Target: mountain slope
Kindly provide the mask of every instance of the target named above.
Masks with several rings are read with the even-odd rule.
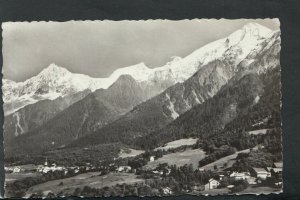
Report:
[[[48,99],[40,101],[34,104],[30,104],[7,116],[5,116],[3,130],[4,128],[4,136],[6,143],[13,138],[25,133],[41,125],[47,121],[55,116],[55,115],[74,103],[82,99],[92,91],[86,90],[82,91],[75,94],[62,97],[60,97],[54,100],[48,100]]]
[[[33,153],[37,153],[54,148],[63,146],[89,133],[90,132],[107,124],[114,120],[131,109],[136,105],[144,101],[145,96],[143,90],[137,82],[130,76],[126,75],[122,75],[116,82],[107,89],[99,89],[92,93],[91,93],[81,100],[73,104],[69,107],[61,112],[41,126],[38,127],[27,133],[15,138],[7,143],[5,143],[6,155],[14,154]]]
[[[225,125],[234,119],[241,113],[247,113],[247,111],[251,106],[255,104],[256,100],[262,93],[263,85],[257,74],[250,74],[245,76],[240,80],[223,88],[218,94],[204,103],[194,107],[172,122],[162,129],[154,131],[148,136],[144,138],[140,138],[137,143],[142,147],[145,148],[155,147],[164,144],[168,140],[172,141],[181,138],[201,135],[203,137],[221,129],[225,128]]]
[[[281,100],[280,65],[275,68],[268,69],[266,73],[260,74],[251,73],[243,77],[239,80],[233,79],[231,83],[226,86],[216,95],[201,105],[197,105],[174,121],[169,124],[165,127],[135,141],[140,146],[147,149],[154,148],[168,142],[182,138],[195,137],[199,138],[204,142],[218,144],[218,146],[225,145],[235,146],[236,148],[243,149],[243,144],[252,143],[245,138],[250,134],[243,134],[247,131],[262,129],[272,129],[281,127],[281,120],[280,116],[281,104]]]
[[[229,84],[232,78],[232,82],[237,81],[249,73],[258,74],[264,73],[269,69],[276,68],[279,64],[280,38],[279,33],[275,33],[269,38],[261,41],[261,44],[255,47],[247,57],[237,65],[232,64],[234,60],[222,57],[220,60],[215,60],[202,67],[196,74],[183,83],[179,83],[169,88],[159,95],[139,105],[116,121],[98,130],[93,134],[87,136],[78,141],[73,142],[70,146],[83,146],[93,144],[121,141],[128,144],[132,144],[135,138],[141,137],[162,128],[190,109],[197,105],[205,102],[219,92],[221,88]],[[260,80],[253,79],[244,84],[245,89],[250,89],[251,84],[259,84],[255,82]],[[235,109],[234,104],[226,106],[229,116],[234,115],[234,113],[229,114],[231,109]],[[221,124],[226,125],[226,120]],[[254,96],[256,93],[250,90]],[[244,91],[240,91],[242,95]],[[249,88],[246,87],[248,83]]]

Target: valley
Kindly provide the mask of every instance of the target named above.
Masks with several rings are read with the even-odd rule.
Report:
[[[70,178],[60,179],[33,186],[33,187],[29,188],[25,196],[29,197],[33,194],[38,193],[36,194],[42,193],[45,191],[43,195],[46,196],[50,193],[57,194],[62,193],[68,195],[68,194],[72,195],[75,191],[76,187],[82,189],[87,186],[93,188],[100,189],[106,187],[110,187],[119,184],[121,185],[125,183],[130,185],[131,184],[139,184],[145,181],[141,179],[138,179],[136,175],[128,173],[110,173],[106,175],[102,175],[98,172],[90,172],[88,173],[84,173]]]

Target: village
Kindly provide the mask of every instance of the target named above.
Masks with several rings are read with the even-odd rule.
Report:
[[[273,183],[268,182],[269,186],[281,187],[282,185],[282,162],[273,163],[273,166],[265,168],[258,168],[252,167],[249,171],[245,172],[240,172],[232,171],[234,172],[226,171],[219,173],[219,179],[215,179],[213,178],[209,179],[208,183],[204,186],[205,190],[211,190],[215,189],[220,188],[222,181],[226,178],[228,178],[233,181],[245,181],[250,185],[257,185],[261,184],[269,179],[273,178]],[[227,188],[232,189],[236,186],[232,184],[226,186]]]
[[[228,169],[216,169],[207,171],[207,170],[200,167],[197,169],[192,169],[191,173],[203,174],[206,178],[186,184],[189,186],[182,188],[183,192],[190,194],[213,194],[241,192],[247,192],[247,187],[250,194],[252,190],[255,192],[255,188],[264,187],[268,187],[272,192],[281,190],[282,185],[282,162],[274,162],[273,165],[265,168],[252,168],[247,171],[239,172]],[[167,163],[159,164],[155,169],[148,169],[138,168],[127,165],[116,165],[117,162],[113,162],[105,166],[94,166],[88,162],[83,166],[78,166],[68,167],[58,166],[54,163],[49,163],[46,159],[43,165],[29,165],[5,167],[6,175],[9,183],[18,179],[10,179],[10,177],[14,177],[19,175],[23,178],[25,173],[34,173],[40,176],[46,176],[52,173],[60,174],[55,176],[55,178],[51,178],[51,180],[56,179],[61,180],[62,184],[65,178],[72,177],[91,172],[98,172],[98,176],[103,176],[109,174],[116,176],[127,174],[137,176],[138,180],[146,180],[148,179],[161,180],[167,177],[171,177],[178,172],[173,172],[180,169],[173,166],[169,166]],[[168,195],[176,193],[171,186],[169,187],[162,187],[163,195]],[[157,158],[151,155],[148,159],[148,163],[154,162]]]

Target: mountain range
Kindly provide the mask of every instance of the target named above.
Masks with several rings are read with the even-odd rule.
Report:
[[[227,37],[208,44],[195,51],[184,58],[174,57],[172,61],[163,66],[152,69],[148,68],[144,63],[118,69],[111,74],[108,78],[92,78],[86,75],[80,74],[75,74],[70,72],[66,69],[58,66],[53,63],[43,70],[37,75],[23,82],[15,82],[4,78],[2,87],[3,93],[4,106],[5,116],[27,105],[35,103],[40,100],[49,99],[51,100],[88,89],[94,91],[101,88],[106,89],[122,75],[126,74],[132,76],[138,83],[143,83],[145,88],[148,88],[152,96],[162,91],[168,87],[178,82],[183,82],[191,76],[203,66],[212,61],[221,58],[234,60],[235,65],[242,61],[261,40],[269,37],[273,33],[270,29],[255,23],[249,23],[241,29],[236,31]],[[161,88],[153,88],[153,84],[157,87],[161,86]]]
[[[210,129],[218,130],[224,128],[229,123],[258,103],[265,92],[264,87],[265,82],[261,81],[261,76],[279,67],[280,33],[255,23],[250,23],[231,34],[227,37],[205,45],[184,58],[175,57],[172,61],[161,67],[150,69],[142,63],[116,70],[107,78],[91,78],[85,75],[74,74],[63,68],[53,64],[34,77],[23,82],[18,83],[8,80],[3,80],[4,107],[6,113],[4,126],[6,142],[5,147],[7,154],[28,154],[39,153],[56,148],[83,147],[114,142],[119,142],[141,148],[150,148],[165,142],[169,139],[179,137],[185,134],[195,134],[200,130],[206,132]],[[165,135],[164,140],[158,141],[150,138],[163,138],[156,135]],[[149,145],[145,142],[148,137]]]
[[[257,77],[261,74],[265,74],[269,70],[279,68],[279,64],[280,40],[279,33],[275,33],[266,41],[262,41],[260,45],[240,63],[236,66],[232,65],[224,60],[216,60],[202,67],[201,69],[185,82],[176,84],[172,86],[159,95],[139,105],[122,117],[92,134],[78,141],[74,141],[71,146],[83,146],[91,144],[95,144],[120,141],[130,144],[134,144],[135,138],[142,137],[158,130],[160,135],[163,132],[170,132],[168,124],[173,121],[180,121],[180,116],[184,116],[187,111],[191,112],[196,109],[198,105],[204,104],[212,101],[216,105],[206,108],[206,112],[211,114],[211,119],[205,119],[214,123],[208,123],[205,121],[196,121],[203,113],[195,111],[199,116],[190,116],[185,119],[186,121],[195,120],[196,124],[189,126],[189,130],[183,131],[187,133],[191,133],[190,129],[199,125],[209,124],[214,126],[214,129],[222,128],[229,122],[236,117],[241,110],[236,111],[238,104],[249,101],[251,106],[254,100],[258,101],[260,97],[262,85]],[[219,114],[213,110],[218,104],[225,110],[218,110]],[[179,122],[176,130],[182,129],[184,123]],[[229,94],[227,90],[232,90],[233,87],[239,89]],[[219,120],[218,115],[222,116]],[[167,128],[163,131],[160,129]],[[157,144],[161,143],[157,140]]]

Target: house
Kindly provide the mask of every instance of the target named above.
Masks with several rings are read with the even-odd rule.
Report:
[[[283,163],[281,162],[277,162],[273,163],[272,167],[267,167],[267,171],[271,173],[271,177],[272,175],[273,177],[281,179],[282,177],[282,171]]]
[[[263,180],[267,179],[267,177],[271,177],[271,173],[266,171],[264,168],[257,168],[253,167],[252,169],[252,173],[254,177],[259,178]]]
[[[241,173],[237,172],[234,172],[230,174],[230,178],[234,179],[235,180],[246,180],[250,179],[250,173],[248,172],[239,172]]]
[[[275,185],[279,187],[282,187],[282,182],[280,181],[281,182],[276,182]]]
[[[282,168],[272,168],[271,172],[275,173],[276,174],[281,174],[282,172]]]
[[[37,172],[42,172],[44,167],[44,165],[38,165],[36,169]]]
[[[21,172],[21,167],[18,166],[13,168],[13,173],[17,173]]]
[[[222,174],[220,175],[219,176],[219,180],[223,180],[224,179],[224,175]]]
[[[234,188],[236,186],[232,185],[228,185],[227,188],[230,189]]]
[[[12,171],[13,170],[9,167],[4,167],[5,171],[6,172],[7,172],[11,173]]]
[[[282,168],[272,168],[271,172],[272,176],[277,177],[275,178],[281,179],[282,177]]]
[[[42,171],[40,172],[45,173],[49,173],[47,172],[51,171],[51,168],[46,166],[47,167],[42,168]]]
[[[150,162],[152,162],[156,159],[155,158],[154,156],[150,156]]]
[[[205,184],[204,189],[207,190],[216,189],[220,184],[220,182],[212,178],[210,179],[209,180],[207,184]]]
[[[166,187],[161,189],[163,190],[163,193],[167,195],[168,194],[172,194],[173,193],[171,189],[172,188]]]
[[[276,168],[283,168],[283,162],[277,162],[273,163],[273,166],[271,167]]]
[[[131,167],[129,166],[119,166],[117,170],[119,172],[129,172],[131,169]]]

